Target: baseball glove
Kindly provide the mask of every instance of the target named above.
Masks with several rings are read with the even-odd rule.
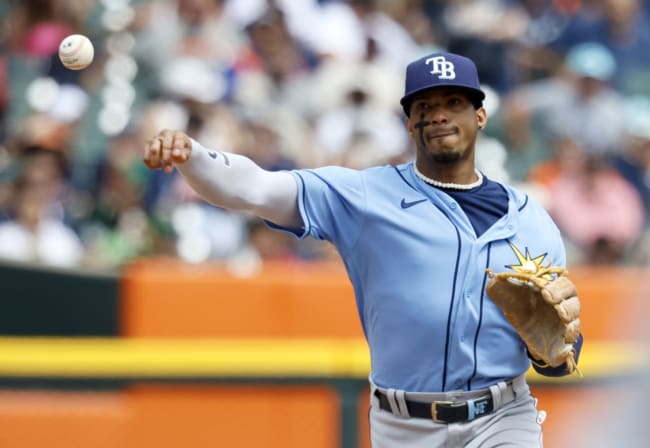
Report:
[[[575,352],[573,346],[581,333],[579,316],[581,307],[574,284],[567,278],[565,269],[558,267],[541,267],[536,273],[518,272],[506,272],[494,274],[491,270],[487,271],[489,278],[486,290],[490,298],[501,310],[506,318],[515,329],[525,343],[531,355],[537,360],[537,364],[543,367],[557,367],[566,363],[569,374],[576,370]]]

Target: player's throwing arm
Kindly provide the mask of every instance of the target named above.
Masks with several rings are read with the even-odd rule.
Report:
[[[250,159],[240,155],[214,150],[206,149],[183,132],[176,130],[163,130],[147,142],[144,149],[143,159],[146,166],[151,169],[162,169],[170,174],[176,166],[195,191],[207,201],[217,206],[232,210],[251,212],[276,224],[288,227],[300,227],[302,223],[297,206],[297,185],[291,174],[284,172],[270,172],[262,169]]]

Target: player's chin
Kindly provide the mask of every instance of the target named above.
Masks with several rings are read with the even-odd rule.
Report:
[[[443,148],[445,149],[440,149],[432,151],[431,155],[433,160],[437,163],[444,164],[448,164],[456,162],[461,159],[461,152],[454,148],[448,149],[450,148]]]

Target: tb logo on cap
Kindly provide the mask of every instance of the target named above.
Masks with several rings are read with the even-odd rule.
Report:
[[[455,71],[455,67],[453,63],[446,60],[444,56],[435,56],[437,57],[432,57],[425,60],[425,64],[431,64],[432,66],[431,74],[438,75],[438,79],[455,79],[456,76]]]

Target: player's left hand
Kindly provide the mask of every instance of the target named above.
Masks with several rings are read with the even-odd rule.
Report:
[[[580,318],[581,305],[575,286],[566,275],[567,271],[559,267],[550,267],[534,273],[514,272],[506,272],[495,274],[488,270],[489,278],[486,290],[493,302],[498,306],[526,344],[531,355],[536,359],[551,367],[557,367],[566,363],[567,371],[570,373],[576,370],[575,350],[573,344],[577,342],[581,329]]]
[[[173,171],[174,164],[181,164],[186,162],[190,157],[192,146],[190,137],[183,131],[165,129],[149,140],[145,146],[144,150],[143,159],[146,166],[151,169],[163,169],[168,173]]]

